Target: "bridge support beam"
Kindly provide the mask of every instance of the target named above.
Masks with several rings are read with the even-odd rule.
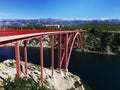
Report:
[[[84,49],[83,48],[83,44],[84,38],[84,33],[82,31],[81,35],[81,39],[80,44],[81,42],[80,48]]]
[[[64,49],[65,53],[64,64],[64,69],[67,70],[67,64],[68,52],[68,33],[65,34],[65,38],[64,42],[65,40],[64,45],[65,51]]]
[[[41,86],[43,86],[43,45],[42,40],[42,36],[40,36],[40,67],[41,75],[40,76]]]
[[[52,57],[51,55],[52,63],[51,61],[52,69],[52,77],[54,73],[54,35],[52,35],[51,40],[52,40],[51,51]]]
[[[24,55],[25,67],[25,74],[27,75],[28,74],[28,70],[27,59],[27,48],[26,41],[24,41]]]
[[[61,60],[62,58],[61,59],[62,49],[62,44],[61,46],[62,42],[62,35],[60,33],[58,36],[58,68],[60,71],[61,67]]]
[[[19,42],[16,42],[15,45],[15,50],[16,62],[16,66],[17,76],[20,77],[20,69],[21,71],[20,66],[20,55]]]

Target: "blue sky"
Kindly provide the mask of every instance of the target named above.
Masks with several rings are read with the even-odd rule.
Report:
[[[82,19],[86,18],[87,19],[91,18],[95,19],[110,18],[120,19],[120,0],[0,0],[0,19],[8,19],[21,18],[19,19],[26,18],[45,18],[56,18],[73,19]]]

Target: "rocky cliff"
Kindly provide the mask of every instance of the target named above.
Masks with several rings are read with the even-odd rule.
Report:
[[[58,71],[60,70],[54,70],[54,75],[55,76],[51,77],[51,69],[45,68],[44,69],[44,86],[51,90],[85,90],[83,83],[82,83],[80,78],[78,76],[71,74],[73,73],[62,71],[64,70]],[[8,79],[6,78],[11,78],[11,81],[13,81],[16,75],[16,66],[15,62],[17,61],[13,60],[9,60],[11,59],[7,60],[6,60],[2,62],[0,62],[0,85],[2,85],[2,82],[6,80]],[[32,80],[33,80],[37,83],[41,82],[40,81],[40,69],[39,69],[40,67],[36,65],[29,63],[28,64],[28,75],[25,75],[24,66],[24,62],[21,62],[21,77],[23,77],[27,76],[28,78],[32,78]],[[3,87],[2,89],[4,90]]]
[[[83,48],[84,46],[84,51],[87,52],[95,52],[99,53],[100,51],[100,53],[111,54],[115,54],[120,55],[120,33],[118,32],[109,32],[105,31],[107,32],[99,31],[98,31],[94,29],[90,30],[89,30],[85,33],[84,38],[84,44]]]

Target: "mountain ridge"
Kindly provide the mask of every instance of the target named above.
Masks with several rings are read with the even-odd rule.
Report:
[[[62,19],[48,18],[42,18],[40,19],[0,19],[0,27],[5,26],[27,26],[31,25],[40,26],[48,24],[52,25],[50,24],[58,24],[62,26],[74,26],[84,24],[120,24],[120,19]]]

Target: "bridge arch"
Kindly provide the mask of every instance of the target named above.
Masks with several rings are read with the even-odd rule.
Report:
[[[68,68],[69,63],[71,54],[72,52],[73,47],[75,43],[76,38],[77,40],[78,45],[77,43],[77,45],[79,49],[82,45],[82,35],[78,32],[77,32],[74,37],[72,43],[70,47],[70,51],[68,55],[67,61],[67,65],[66,68]]]
[[[70,33],[69,35],[67,34],[64,35],[64,51],[63,51],[61,59],[59,64],[60,64],[58,68],[64,68],[65,70],[68,69],[68,65],[69,65],[70,58],[72,51],[74,45],[77,39],[77,44],[78,48],[81,48],[82,44],[83,44],[82,41],[83,38],[81,37],[83,36],[82,33],[78,32],[74,32],[76,33]],[[58,58],[59,58],[59,57],[58,56]]]

